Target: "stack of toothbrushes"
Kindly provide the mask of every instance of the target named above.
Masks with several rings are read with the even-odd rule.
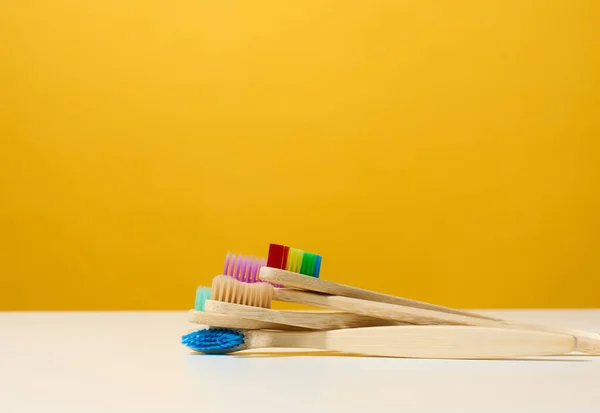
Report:
[[[321,256],[278,244],[271,244],[267,259],[227,253],[223,274],[214,277],[211,288],[199,287],[196,296],[195,310],[189,310],[189,321],[209,327],[183,336],[182,343],[198,353],[230,353],[248,349],[277,347],[318,349],[373,356],[428,358],[447,358],[480,359],[559,355],[575,352],[600,355],[600,335],[595,333],[519,323],[362,289],[320,279]],[[288,311],[271,309],[272,300],[308,305],[323,308],[315,311]]]

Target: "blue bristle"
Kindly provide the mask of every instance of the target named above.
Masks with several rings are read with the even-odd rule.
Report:
[[[314,267],[313,276],[313,277],[318,278],[319,278],[322,258],[320,255],[317,255]]]
[[[206,300],[210,299],[211,291],[211,289],[206,287],[198,287],[196,292],[195,303],[194,309],[198,311],[204,311],[204,305]]]
[[[244,334],[236,330],[220,328],[210,328],[196,331],[183,336],[181,343],[195,351],[212,354],[223,354],[241,350],[241,347],[244,343]]]

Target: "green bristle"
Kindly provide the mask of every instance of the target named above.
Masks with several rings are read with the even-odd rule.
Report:
[[[303,256],[302,265],[300,271],[301,274],[308,275],[310,276],[312,272],[313,261],[312,260],[311,253],[305,252],[304,251]]]
[[[304,255],[304,259],[307,263],[305,271],[301,273],[306,275],[313,276],[314,276],[314,270],[316,258],[316,255],[312,253],[305,253]]]
[[[206,300],[210,299],[211,291],[211,289],[206,287],[198,287],[196,293],[195,304],[194,309],[198,311],[204,311],[204,307],[205,303]]]
[[[294,248],[290,247],[288,250],[285,270],[301,274],[318,278],[319,274],[318,275],[320,264],[319,265],[320,258],[318,255]]]

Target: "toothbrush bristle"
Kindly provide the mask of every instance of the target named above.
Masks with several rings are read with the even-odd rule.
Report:
[[[236,266],[234,274],[234,278],[238,279],[242,278],[242,273],[241,275],[242,268],[242,264],[245,256],[239,255],[236,262]]]
[[[231,255],[231,254],[229,251],[226,256],[224,267],[223,275],[224,274],[228,274],[229,266]]]
[[[269,249],[268,255],[267,266],[272,268],[283,269],[284,251],[284,246],[277,244],[270,244]]]
[[[283,257],[281,269],[285,269],[287,265],[287,262],[289,257],[289,253],[290,247],[286,246],[284,246]]]
[[[229,253],[226,256],[224,270],[225,268],[224,274],[232,277],[239,281],[247,283],[254,283],[261,282],[259,276],[260,268],[267,265],[267,259],[253,256],[238,255]]]
[[[321,265],[322,259],[322,257],[317,255],[316,258],[315,267],[314,265],[313,275],[315,278],[319,278]]]
[[[204,311],[204,305],[206,300],[210,298],[211,293],[211,289],[207,287],[198,287],[196,292],[195,303],[194,309],[198,311]]]
[[[234,268],[236,260],[236,254],[234,253],[235,254],[228,253],[226,259],[226,269],[225,274],[228,275],[233,276],[234,274]]]
[[[252,261],[251,271],[252,277],[250,281],[250,282],[255,283],[258,281],[258,272],[261,266],[259,263],[263,261],[257,258],[254,258]]]
[[[247,277],[248,257],[244,255],[240,261],[240,270],[238,280],[242,281],[243,282],[247,282],[247,280],[246,275]]]
[[[318,278],[319,277],[321,257],[318,255],[294,248],[277,244],[270,244],[268,259],[266,264],[268,267],[282,269]]]
[[[237,351],[244,349],[244,334],[238,330],[219,328],[211,328],[196,331],[182,336],[181,343],[194,351],[210,354],[224,354]]]
[[[224,275],[220,275],[213,279],[210,298],[212,300],[252,306],[258,307],[271,308],[273,296],[273,285],[266,282],[248,283],[240,281],[230,276]]]

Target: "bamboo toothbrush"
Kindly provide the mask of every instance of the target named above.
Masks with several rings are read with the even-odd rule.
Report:
[[[385,320],[378,317],[371,317],[358,314],[338,311],[287,311],[270,309],[275,288],[267,283],[257,283],[253,284],[241,282],[230,276],[220,275],[213,279],[211,294],[211,299],[205,301],[204,306],[205,312],[210,314],[232,316],[242,319],[246,319],[312,329],[321,330],[405,324],[400,322]]]
[[[450,326],[387,326],[325,331],[321,332],[275,332],[244,330],[212,329],[193,332],[182,337],[182,343],[197,352],[224,354],[249,349],[278,347],[319,349],[372,356],[451,359],[498,359],[565,354],[575,350],[575,340],[572,336],[542,332],[480,327]]]
[[[214,327],[230,328],[253,329],[296,330],[306,330],[305,328],[252,319],[247,319],[230,314],[209,313],[205,311],[205,304],[211,295],[211,289],[207,287],[198,287],[196,293],[195,305],[194,309],[188,311],[188,321],[198,324]],[[270,307],[270,301],[272,298],[272,290],[267,283],[258,283],[258,267],[266,265],[266,260],[258,257],[246,257],[240,256],[238,257],[234,254],[228,253],[225,262],[224,273],[233,276],[240,278],[249,283],[257,283],[256,285],[248,289],[252,296],[260,297],[260,300],[252,302],[256,305],[263,305],[263,299]]]
[[[534,325],[493,318],[481,318],[462,311],[446,311],[434,310],[437,306],[416,302],[420,305],[411,305],[414,301],[360,289],[273,268],[263,267],[260,271],[260,279],[280,283],[288,287],[301,288],[326,294],[320,294],[288,289],[279,289],[275,292],[277,300],[330,308],[397,321],[419,324],[449,324],[510,328],[572,335],[577,338],[577,351],[600,356],[600,335],[596,333],[538,325]]]
[[[363,297],[384,297],[386,301],[395,301],[421,304],[416,307],[409,305],[397,305],[347,297],[340,295],[327,295],[289,289],[273,288],[263,284],[263,292],[275,295],[269,295],[267,305],[257,305],[270,309],[272,299],[332,309],[371,317],[371,319],[356,319],[347,324],[342,324],[343,320],[335,320],[333,313],[327,323],[318,328],[321,317],[312,313],[284,312],[227,304],[233,302],[231,298],[221,297],[218,302],[209,302],[208,306],[210,313],[233,315],[242,318],[266,322],[275,322],[317,329],[325,329],[365,327],[385,324],[375,322],[374,318],[385,320],[389,323],[406,324],[458,325],[498,327],[506,328],[511,327],[529,330],[553,332],[578,336],[578,351],[590,354],[600,354],[600,336],[592,333],[512,322],[500,319],[475,317],[469,312],[456,310],[356,288],[314,278],[312,267],[303,264],[303,255],[293,257],[290,252],[287,259],[283,250],[283,266],[286,261],[295,263],[291,268],[304,268],[307,275],[302,275],[288,271],[266,267],[251,266],[243,256],[229,260],[229,254],[226,260],[226,267],[233,278],[240,280],[268,280],[274,285],[298,286],[310,289],[316,285],[318,290],[333,294],[341,292]],[[272,259],[273,245],[271,245],[268,262],[279,262],[281,258]],[[254,268],[250,274],[244,268]],[[237,288],[233,282],[230,289]],[[440,308],[446,311],[434,311]]]
[[[394,322],[373,317],[359,316],[355,314],[337,311],[284,311],[270,310],[274,291],[272,287],[279,284],[261,282],[258,277],[259,269],[268,261],[262,258],[228,253],[225,260],[224,273],[230,277],[217,277],[213,280],[214,292],[207,304],[207,311],[216,315],[220,314],[258,321],[278,323],[293,326],[315,329],[328,329],[407,324],[400,322]],[[274,247],[281,247],[286,252],[281,257],[277,257],[277,263],[297,271],[303,271],[306,275],[317,276],[320,265],[320,256],[293,248],[278,246],[272,244],[269,253],[269,259],[272,263]]]
[[[206,287],[198,287],[196,293],[195,308],[188,311],[188,321],[196,324],[213,327],[249,329],[247,330],[257,329],[282,330],[295,331],[307,330],[305,328],[282,324],[244,318],[229,314],[205,313],[205,302],[210,298],[211,289]]]

